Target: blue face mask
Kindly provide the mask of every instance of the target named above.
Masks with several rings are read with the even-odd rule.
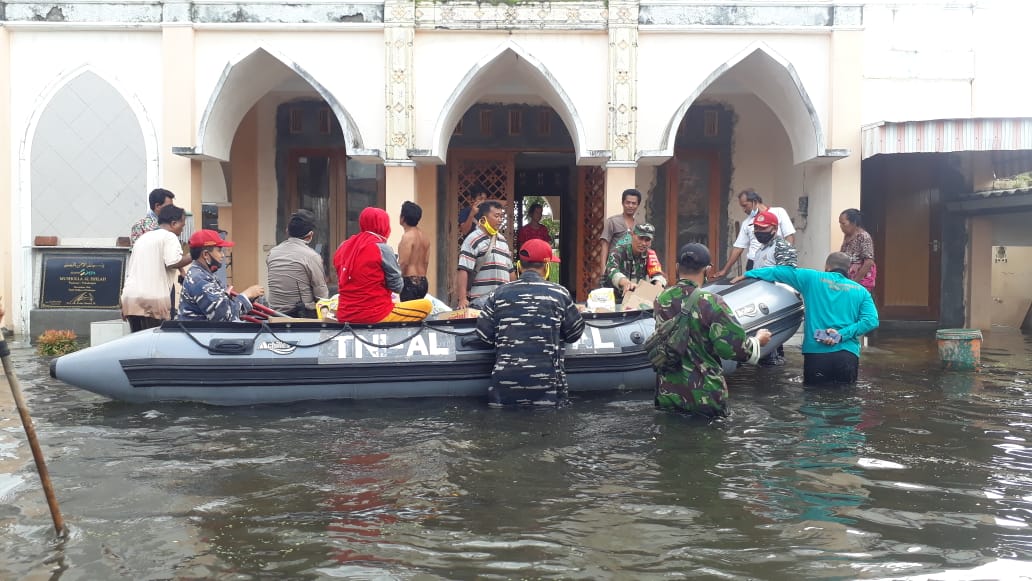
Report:
[[[754,208],[748,213],[748,217],[752,217],[754,218],[758,213],[758,208]]]

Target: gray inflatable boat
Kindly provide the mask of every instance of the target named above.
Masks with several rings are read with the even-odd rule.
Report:
[[[133,402],[190,401],[219,405],[245,405],[314,400],[466,396],[485,396],[495,356],[491,347],[476,339],[473,319],[404,324],[352,325],[319,322],[253,323],[164,322],[160,328],[144,331],[55,359],[50,366],[51,376],[74,386],[114,399]],[[651,311],[585,315],[586,329],[580,341],[566,346],[566,368],[571,392],[653,389],[656,379],[641,345],[655,329]],[[774,335],[763,351],[767,354],[794,334],[802,322],[803,306],[798,294],[790,287],[754,280],[735,285],[713,284],[705,288],[723,296],[749,334],[765,326]],[[727,374],[737,366],[729,361],[724,370]]]

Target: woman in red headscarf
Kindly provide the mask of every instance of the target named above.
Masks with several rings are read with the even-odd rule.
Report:
[[[388,214],[382,209],[370,207],[363,210],[359,217],[360,232],[350,237],[341,244],[334,255],[334,265],[338,275],[339,287],[337,318],[339,322],[360,323],[399,322],[422,321],[433,308],[429,299],[420,299],[399,303],[393,303],[391,292],[400,292],[403,287],[402,273],[395,252],[386,242],[390,232],[390,220]]]

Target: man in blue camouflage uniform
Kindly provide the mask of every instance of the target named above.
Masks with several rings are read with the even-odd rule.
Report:
[[[685,412],[711,419],[728,415],[727,386],[723,376],[721,359],[755,363],[759,360],[761,347],[769,341],[771,334],[766,328],[758,330],[755,337],[749,337],[734,317],[731,310],[720,296],[701,290],[694,307],[687,304],[693,291],[705,282],[707,271],[711,268],[709,250],[701,244],[691,243],[682,247],[678,255],[678,282],[660,294],[653,305],[657,328],[662,322],[681,315],[683,307],[688,308],[671,334],[670,340],[682,355],[680,367],[671,372],[658,375],[655,402],[657,408]]]
[[[633,291],[639,281],[647,281],[665,288],[667,282],[657,255],[651,248],[652,241],[655,235],[655,227],[647,223],[635,225],[632,231],[629,244],[616,244],[609,254],[606,265],[605,280],[614,287],[617,300],[621,300],[625,293]]]
[[[218,232],[206,229],[195,232],[190,238],[188,243],[193,261],[184,277],[182,293],[176,320],[206,320],[222,322],[239,322],[241,314],[247,314],[252,308],[252,301],[265,294],[264,288],[256,285],[251,287],[234,297],[230,296],[225,286],[217,279],[216,274],[225,260],[222,248],[233,246],[236,243],[222,239]]]
[[[534,238],[526,242],[518,254],[524,271],[518,280],[501,286],[489,297],[477,321],[476,331],[481,340],[496,346],[496,361],[493,367],[489,392],[489,406],[499,406],[519,404],[557,406],[565,401],[567,392],[562,343],[575,343],[583,333],[584,321],[565,287],[546,281],[550,263],[559,262],[548,243]]]

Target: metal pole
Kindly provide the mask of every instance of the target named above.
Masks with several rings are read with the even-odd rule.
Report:
[[[10,357],[10,351],[5,339],[0,335],[0,359],[25,431],[41,481],[57,534],[60,538],[66,534],[64,522],[54,494],[48,471],[45,462],[35,431],[33,423],[21,392],[20,384],[15,373]]]

